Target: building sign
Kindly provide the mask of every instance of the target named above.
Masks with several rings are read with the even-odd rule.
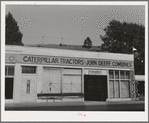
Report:
[[[100,70],[88,70],[88,74],[91,75],[102,75],[102,71]]]
[[[5,61],[9,62],[13,62],[12,63],[16,61],[15,56],[15,54],[6,54],[5,57]]]
[[[81,66],[88,67],[86,66],[91,67],[119,67],[128,68],[132,67],[132,62],[130,61],[125,61],[109,60],[97,59],[81,58],[59,57],[44,56],[40,56],[24,55],[22,53],[21,57],[16,57],[19,58],[20,58],[20,60],[18,59],[15,61],[20,62],[31,64],[43,64],[62,65]]]

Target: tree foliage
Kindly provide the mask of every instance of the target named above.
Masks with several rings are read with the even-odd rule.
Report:
[[[137,49],[137,53],[135,53],[135,73],[138,74],[144,74],[145,58],[145,28],[144,26],[132,23],[120,22],[115,20],[111,20],[109,24],[104,30],[105,31],[105,35],[100,37],[103,42],[101,49],[102,51],[106,51],[116,53],[121,53],[132,54],[132,49],[133,47]]]
[[[83,47],[86,48],[91,48],[92,46],[92,42],[89,37],[87,37],[84,42]]]
[[[23,45],[22,40],[23,35],[19,30],[19,26],[18,26],[16,21],[13,17],[11,13],[10,12],[6,15],[5,19],[6,17],[5,30],[5,40],[6,40],[5,44],[10,45]]]

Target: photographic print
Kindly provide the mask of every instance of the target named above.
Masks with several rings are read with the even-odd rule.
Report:
[[[147,93],[148,89],[146,72],[148,60],[145,55],[146,48],[148,45],[146,41],[147,37],[146,32],[148,28],[147,22],[148,20],[147,15],[148,9],[147,2],[61,2],[51,2],[31,1],[29,2],[2,2],[2,19],[3,31],[2,35],[4,40],[2,42],[4,52],[3,53],[4,58],[2,62],[3,75],[1,96],[3,105],[3,111],[2,118],[6,121],[18,121],[20,115],[28,117],[29,122],[30,121],[38,120],[36,121],[71,121],[83,121],[146,121],[147,119],[147,109],[146,109],[148,97]],[[21,117],[20,121],[24,121],[25,117]]]

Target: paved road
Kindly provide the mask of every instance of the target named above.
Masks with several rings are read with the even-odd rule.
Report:
[[[21,110],[28,111],[144,111],[145,109],[145,105],[143,104],[112,104],[110,105],[77,105],[61,106],[34,106],[22,107],[16,106],[18,107],[6,107],[5,110],[7,111],[11,110],[16,111],[23,111]]]

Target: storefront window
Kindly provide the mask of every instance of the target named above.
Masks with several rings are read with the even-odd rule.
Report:
[[[115,97],[114,94],[114,80],[110,80],[109,82],[110,94],[110,98],[114,98]]]
[[[125,80],[122,80],[121,83],[121,97],[124,98],[129,98],[130,97],[129,94],[130,96],[129,92],[129,87],[130,89],[129,85],[130,87],[129,83],[130,85],[129,81]]]
[[[14,74],[14,66],[9,66],[8,69],[8,75],[13,76]]]
[[[130,72],[128,71],[126,71],[126,79],[130,79]]]
[[[63,93],[81,93],[82,82],[81,79],[82,78],[81,75],[81,69],[63,69],[63,82],[62,87],[63,85],[62,89]]]
[[[124,71],[120,71],[120,77],[121,79],[125,79],[124,76]]]
[[[36,72],[36,67],[32,66],[22,66],[22,73],[29,74],[35,74]]]
[[[115,80],[115,97],[118,98],[120,97],[120,84],[118,80]]]
[[[66,94],[71,93],[82,93],[82,70],[80,69],[76,69],[62,68],[64,69],[60,68],[48,68],[48,69],[44,67],[43,82],[42,89],[42,93],[68,93]]]
[[[110,70],[109,73],[109,79],[114,79],[114,71]]]
[[[6,65],[5,67],[5,76],[7,76],[7,70],[8,72]]]
[[[14,66],[5,66],[5,76],[14,76]]]
[[[119,71],[115,71],[115,79],[119,79]]]
[[[60,68],[50,68],[50,67],[48,68],[44,67],[43,77],[42,88],[42,93],[61,93],[61,89],[62,75],[62,69]]]
[[[130,71],[123,71],[113,70],[109,70],[109,84],[110,94],[110,98],[129,98],[130,96]]]

